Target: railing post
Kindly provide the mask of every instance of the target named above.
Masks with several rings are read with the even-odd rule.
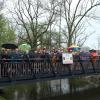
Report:
[[[51,61],[50,59],[50,64],[51,70],[55,78],[56,74],[54,70],[54,67]]]
[[[84,65],[83,67],[82,61],[80,61],[80,65],[82,69],[82,73],[84,74],[85,72]]]
[[[25,54],[25,57],[29,64],[29,67],[31,67],[31,71],[33,72],[30,73],[33,73],[33,77],[36,78],[36,76],[32,70],[31,62],[28,54]]]
[[[92,65],[94,73],[96,73],[95,69],[95,65],[92,59],[90,59],[90,61]]]
[[[69,75],[72,75],[71,64],[65,64],[68,66],[68,70],[69,72],[68,71]]]

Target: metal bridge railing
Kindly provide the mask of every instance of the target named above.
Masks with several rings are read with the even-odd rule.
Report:
[[[13,80],[33,79],[46,78],[50,77],[63,76],[71,76],[83,74],[98,73],[100,73],[100,57],[97,57],[95,61],[90,60],[92,59],[83,60],[77,59],[79,60],[75,59],[74,58],[74,62],[73,64],[65,65],[67,64],[62,64],[62,61],[57,60],[55,63],[52,63],[50,59],[29,59],[31,60],[19,59],[12,60],[10,59],[4,60],[0,60],[0,80],[2,81],[4,79],[12,80],[15,79]]]

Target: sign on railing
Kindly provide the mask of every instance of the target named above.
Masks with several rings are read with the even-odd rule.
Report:
[[[73,55],[68,53],[63,53],[62,56],[62,60],[63,64],[73,64]]]

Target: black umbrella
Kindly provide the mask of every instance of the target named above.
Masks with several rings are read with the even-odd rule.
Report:
[[[96,50],[92,49],[93,50],[89,50],[89,52],[96,52]]]
[[[14,44],[6,43],[7,44],[2,44],[2,48],[9,49],[15,49],[19,47]]]

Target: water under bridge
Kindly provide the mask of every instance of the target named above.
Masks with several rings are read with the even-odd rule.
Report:
[[[97,56],[96,61],[92,61],[91,59],[85,60],[74,60],[73,64],[62,64],[62,61],[57,61],[54,63],[50,62],[52,61],[48,59],[35,59],[25,60],[21,59],[11,60],[9,59],[5,61],[6,60],[0,60],[0,84],[16,83],[19,82],[25,82],[29,80],[35,81],[36,82],[38,81],[58,79],[71,77],[84,75],[88,75],[99,74],[100,72],[100,57],[98,57]]]

